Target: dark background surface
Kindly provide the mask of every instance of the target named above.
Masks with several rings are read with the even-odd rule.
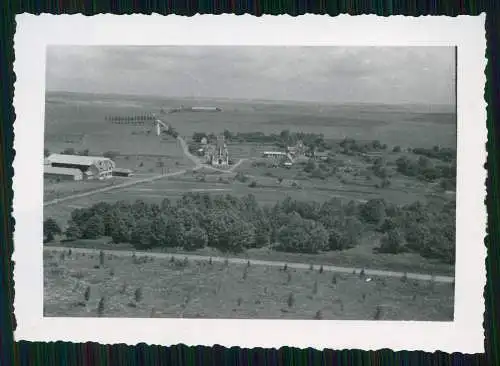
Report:
[[[500,365],[499,343],[500,315],[500,250],[499,153],[500,149],[498,117],[500,112],[500,2],[496,0],[320,0],[313,1],[293,0],[244,1],[240,0],[175,0],[171,1],[163,0],[29,0],[25,1],[1,0],[0,8],[0,152],[2,156],[0,168],[1,235],[0,250],[0,366],[21,365],[211,365],[215,366],[246,365],[466,365]],[[12,217],[12,163],[15,153],[13,149],[13,125],[15,114],[12,105],[15,76],[12,69],[14,59],[13,46],[13,37],[15,29],[15,14],[24,12],[35,14],[46,13],[58,14],[79,13],[90,15],[101,13],[127,14],[134,13],[149,14],[153,12],[163,14],[193,15],[197,13],[217,14],[228,13],[261,15],[266,14],[283,14],[298,15],[306,13],[328,14],[333,16],[343,13],[354,15],[364,14],[417,16],[424,15],[442,15],[455,16],[463,14],[476,15],[486,11],[487,59],[485,99],[488,104],[487,112],[488,138],[487,182],[488,234],[485,243],[489,253],[486,261],[487,275],[487,284],[484,291],[486,308],[484,323],[486,337],[485,354],[474,355],[381,350],[374,352],[355,350],[321,350],[286,348],[278,349],[248,349],[215,347],[189,347],[182,345],[169,347],[151,346],[140,344],[134,347],[122,345],[107,346],[96,344],[13,342],[13,330],[16,325],[13,313],[14,288],[13,284],[12,237],[15,223]]]

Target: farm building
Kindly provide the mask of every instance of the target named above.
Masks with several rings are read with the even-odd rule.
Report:
[[[289,163],[290,166],[293,162],[293,158],[291,154],[289,153],[278,151],[267,151],[262,153],[262,156],[266,158],[271,160],[272,162],[276,164],[285,163]]]
[[[324,161],[328,159],[329,155],[327,152],[314,152],[313,158],[317,160],[322,160]]]
[[[83,180],[83,175],[82,171],[78,169],[68,168],[64,168],[49,166],[44,166],[44,178],[51,178],[63,180]]]
[[[196,112],[220,112],[221,110],[221,108],[217,107],[213,107],[207,106],[209,107],[201,106],[197,106],[199,107],[194,107],[190,108],[191,111]]]
[[[305,154],[306,150],[306,148],[302,141],[299,140],[295,146],[288,146],[286,151],[294,157],[300,156]]]
[[[133,175],[133,171],[129,169],[121,168],[114,168],[112,172],[112,176],[127,177],[129,177]]]
[[[52,167],[78,169],[84,174],[84,179],[106,179],[112,177],[112,172],[115,167],[115,163],[111,159],[103,157],[87,156],[60,154],[51,154],[47,159]]]

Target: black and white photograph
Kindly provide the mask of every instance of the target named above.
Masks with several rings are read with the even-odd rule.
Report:
[[[17,19],[14,145],[14,267],[16,340],[205,345],[252,347],[296,347],[480,352],[484,345],[483,314],[486,252],[483,243],[486,232],[485,183],[486,139],[484,89],[484,18],[467,17],[448,18],[308,17],[147,17],[25,16]]]
[[[144,317],[399,320],[453,321],[454,312],[456,149],[456,47],[395,47],[135,46],[52,46],[47,48],[44,158],[44,315],[51,317]]]

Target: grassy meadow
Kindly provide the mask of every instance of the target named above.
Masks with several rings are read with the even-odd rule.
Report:
[[[320,272],[317,267],[312,270],[304,270],[256,265],[239,265],[231,263],[160,258],[106,255],[77,253],[44,251],[44,316],[103,317],[154,317],[295,319],[384,320],[408,320],[453,321],[453,284],[418,281],[401,278],[367,278],[358,274],[341,274],[330,272]]]

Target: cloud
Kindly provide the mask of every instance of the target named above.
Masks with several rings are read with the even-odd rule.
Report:
[[[327,102],[353,101],[392,103],[408,102],[438,104],[451,104],[454,100],[454,52],[452,47],[326,47],[180,46],[159,47],[153,46],[50,46],[47,53],[47,89],[86,92],[141,94],[153,94],[165,96],[184,96],[282,99]]]

